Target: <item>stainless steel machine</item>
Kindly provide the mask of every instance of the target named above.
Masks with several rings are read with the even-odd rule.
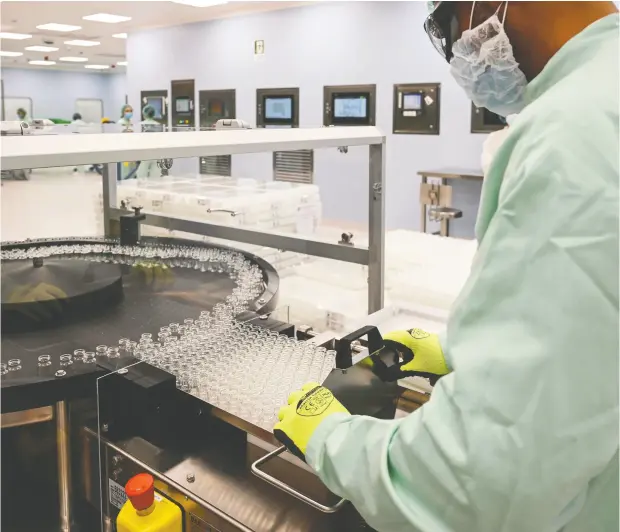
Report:
[[[362,325],[378,325],[383,304],[385,138],[376,128],[271,129],[195,132],[181,143],[165,135],[75,135],[69,144],[62,135],[33,138],[8,136],[3,144],[2,165],[7,170],[102,163],[105,237],[2,243],[3,278],[2,385],[3,530],[114,530],[118,512],[125,501],[124,485],[135,473],[148,472],[154,477],[156,492],[180,508],[185,531],[352,531],[369,529],[352,506],[329,492],[309,468],[279,445],[272,433],[273,409],[296,383],[308,352],[318,376],[352,412],[387,418],[394,417],[397,404],[409,411],[425,401],[425,396],[383,381],[363,360],[378,350],[378,332],[367,326],[340,338],[291,325],[277,306],[278,272],[257,256],[212,243],[141,236],[141,226],[150,225],[234,241],[254,243],[368,266],[368,317]],[[369,145],[369,244],[367,248],[160,215],[137,208],[133,213],[117,207],[116,161]],[[36,297],[39,289],[56,297]],[[251,388],[260,373],[261,384]]]

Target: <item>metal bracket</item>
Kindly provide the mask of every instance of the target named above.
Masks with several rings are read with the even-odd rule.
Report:
[[[347,502],[346,499],[340,499],[337,503],[332,506],[326,506],[303,494],[276,478],[262,471],[259,467],[281,454],[287,450],[285,446],[281,446],[251,464],[251,470],[253,474],[272,485],[314,508],[324,513],[334,513],[341,509],[343,505]]]
[[[227,209],[212,209],[208,208],[206,212],[209,213],[217,213],[219,212],[228,213],[233,217],[237,216],[239,213],[235,211]]]
[[[346,232],[341,234],[341,240],[337,243],[343,245],[354,246],[353,239],[354,235],[350,232]]]
[[[173,159],[167,158],[169,159],[162,159],[157,161],[157,165],[161,170],[161,176],[164,177],[169,175],[169,170],[172,168],[173,164]]]

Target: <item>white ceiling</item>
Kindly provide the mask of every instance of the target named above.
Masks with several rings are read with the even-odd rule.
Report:
[[[73,70],[89,72],[125,72],[125,67],[115,65],[125,59],[125,40],[111,37],[117,33],[128,33],[139,30],[178,25],[195,22],[294,7],[305,4],[306,2],[273,1],[269,2],[236,1],[209,7],[195,7],[167,1],[22,1],[4,0],[0,2],[0,27],[2,32],[24,33],[32,35],[32,39],[18,40],[1,39],[0,49],[4,51],[24,52],[22,57],[0,57],[2,67],[10,67]],[[114,24],[86,21],[81,17],[99,13],[104,13],[132,17],[130,21]],[[81,26],[81,30],[65,33],[36,29],[36,26],[51,22]],[[89,47],[67,46],[63,42],[75,39],[100,41],[100,46]],[[25,51],[26,46],[45,45],[49,41],[60,50],[53,52],[41,52]],[[60,63],[57,58],[66,56],[80,56],[88,58],[88,63]],[[27,64],[29,60],[39,60],[47,58],[58,63],[54,66],[35,66]],[[91,63],[114,66],[108,70],[100,71],[85,69],[83,65]]]

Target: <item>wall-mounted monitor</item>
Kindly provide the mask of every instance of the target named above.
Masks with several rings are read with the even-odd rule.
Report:
[[[176,97],[175,100],[175,112],[183,114],[190,113],[191,108],[190,107],[190,98],[186,97]]]
[[[358,123],[362,125],[367,125],[369,120],[369,101],[370,97],[369,93],[333,93],[332,98],[333,120],[334,124],[342,123],[345,124],[351,124]]]
[[[413,83],[409,84],[395,84],[393,96],[393,134],[415,134],[438,135],[440,123],[440,85],[436,83]]]
[[[273,89],[257,89],[257,114],[256,119],[257,127],[299,127],[299,88],[275,88]]]
[[[293,108],[294,104],[292,96],[264,96],[263,100],[264,116],[265,121],[291,121],[293,116]]]
[[[417,110],[422,110],[423,106],[422,93],[403,93],[403,108],[405,111],[414,110],[419,111]]]
[[[328,126],[333,125],[374,125],[375,119],[375,85],[364,85],[362,86],[338,86],[324,87],[324,125]]]
[[[194,104],[195,94],[195,85],[194,80],[171,80],[171,103],[170,107],[171,121],[172,128],[180,128],[182,129],[195,127],[195,108]]]

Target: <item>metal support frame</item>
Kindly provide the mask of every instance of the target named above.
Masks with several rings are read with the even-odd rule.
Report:
[[[369,244],[368,249],[304,238],[278,233],[261,231],[148,213],[143,224],[162,228],[251,244],[368,266],[368,314],[382,309],[384,304],[385,234],[385,140],[380,144],[369,144]],[[111,223],[129,212],[117,207],[117,172],[115,163],[108,163],[103,166],[103,194],[104,228],[105,236],[112,236]]]
[[[368,313],[370,314],[383,308],[384,302],[385,238],[385,211],[384,207],[385,201],[384,181],[385,171],[385,142],[369,146],[369,209],[368,288]]]
[[[420,200],[420,231],[426,234],[427,226],[427,220],[431,210],[427,208],[427,204]],[[441,217],[439,220],[431,218],[431,221],[440,221],[440,236],[449,237],[449,219],[445,217]],[[441,205],[440,197],[441,191],[441,187],[447,186],[447,179],[443,178],[440,178],[440,184],[438,187],[437,208]],[[421,176],[421,190],[428,182],[427,176]]]
[[[60,526],[61,532],[70,532],[71,528],[71,505],[70,501],[71,493],[71,483],[70,450],[69,446],[70,438],[70,428],[68,410],[67,405],[64,400],[56,403],[55,409],[56,421],[57,445],[58,476],[59,498]]]
[[[103,164],[102,178],[103,190],[102,199],[103,197],[104,236],[108,237],[112,236],[111,219],[111,206],[117,206],[117,188],[118,168],[116,163]]]

